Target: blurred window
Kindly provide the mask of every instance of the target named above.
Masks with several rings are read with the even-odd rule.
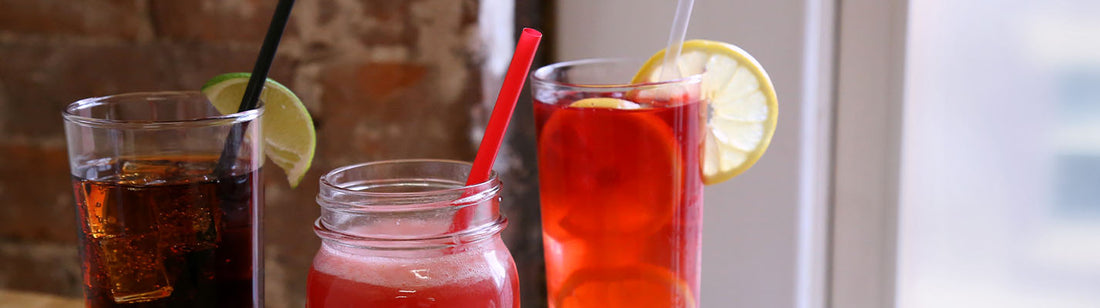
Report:
[[[1100,307],[1100,18],[1100,1],[1090,0],[910,0],[901,158],[897,293],[898,308],[950,307]]]

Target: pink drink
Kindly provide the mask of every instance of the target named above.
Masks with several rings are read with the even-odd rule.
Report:
[[[340,251],[349,249],[325,244],[315,257],[308,279],[308,307],[519,307],[518,284],[513,263],[501,240],[493,240],[454,254],[444,254],[433,257],[392,257],[366,256]]]
[[[404,160],[377,162],[339,168],[323,177],[318,198],[322,211],[314,230],[322,240],[322,247],[315,256],[307,284],[307,307],[472,307],[507,308],[520,306],[516,267],[499,234],[508,223],[500,212],[500,181],[494,177],[485,183],[463,186],[470,167],[468,163],[437,160]]]

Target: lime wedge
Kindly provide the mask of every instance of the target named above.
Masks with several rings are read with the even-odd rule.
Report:
[[[309,113],[299,98],[286,87],[268,78],[259,99],[264,103],[265,109],[263,120],[264,149],[268,158],[284,171],[292,188],[297,186],[311,165],[316,145],[315,129]],[[230,73],[217,76],[206,82],[201,89],[218,111],[224,114],[236,113],[243,96],[251,73]]]
[[[702,170],[705,184],[709,185],[725,181],[749,169],[765,152],[775,131],[778,109],[776,94],[770,78],[763,68],[750,54],[738,47],[727,43],[703,40],[692,40],[684,43],[681,54],[676,61],[683,75],[703,74],[702,94],[709,102],[709,108]],[[661,50],[651,57],[634,77],[633,83],[655,82],[659,78],[665,51]]]

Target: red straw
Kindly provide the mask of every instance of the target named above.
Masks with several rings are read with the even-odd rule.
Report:
[[[466,184],[468,186],[479,184],[489,180],[493,164],[503,139],[504,134],[516,105],[542,34],[538,31],[530,28],[524,28],[518,42],[497,99]],[[456,213],[449,231],[453,233],[466,229],[469,225],[470,216],[475,207],[466,207]]]
[[[539,31],[529,28],[524,28],[518,42],[512,59],[501,88],[469,176],[466,185],[468,186],[482,183],[489,180],[492,167],[501,144],[507,127],[530,68],[533,58],[542,35]]]

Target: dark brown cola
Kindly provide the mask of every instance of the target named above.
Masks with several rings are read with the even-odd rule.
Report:
[[[213,171],[218,157],[183,156],[179,157],[150,157],[117,159],[79,168],[73,181],[80,224],[81,249],[88,307],[254,307],[262,304],[262,262],[259,249],[259,211],[262,204],[262,185],[259,168],[218,176]]]

